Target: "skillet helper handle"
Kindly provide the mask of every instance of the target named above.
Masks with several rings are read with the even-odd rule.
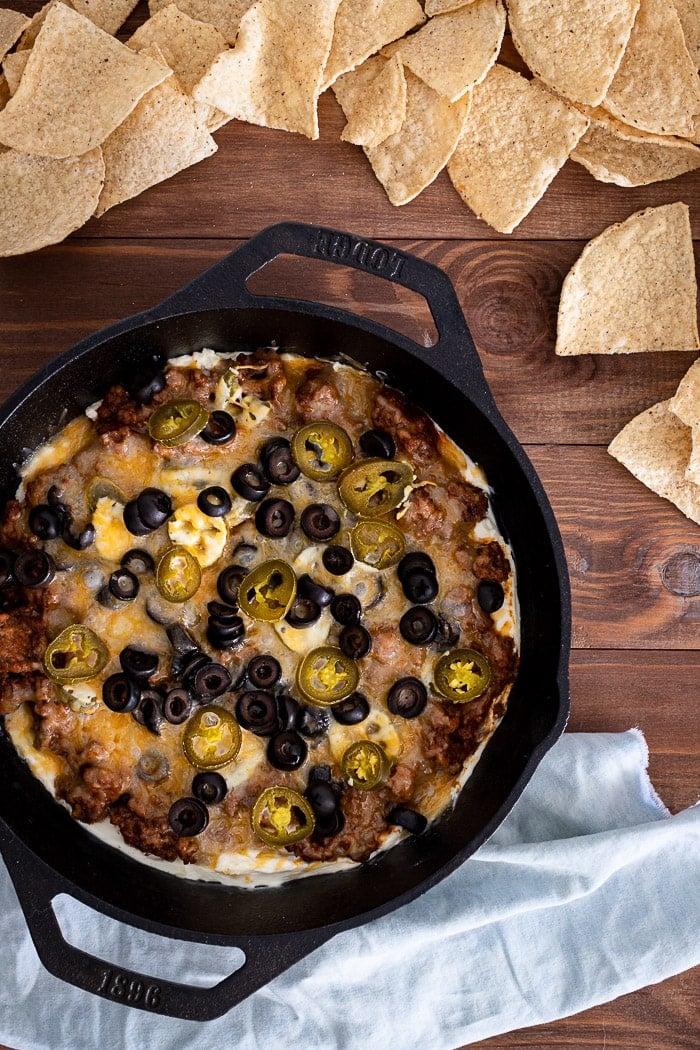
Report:
[[[221,1016],[326,941],[331,935],[324,931],[311,931],[292,935],[249,938],[241,937],[236,944],[247,957],[241,967],[212,987],[197,987],[158,978],[114,964],[86,952],[65,940],[52,905],[53,899],[60,893],[70,893],[70,887],[22,844],[18,838],[0,821],[0,847],[27,923],[32,940],[42,964],[54,976],[74,986],[112,1001],[153,1014],[195,1021],[207,1021]]]

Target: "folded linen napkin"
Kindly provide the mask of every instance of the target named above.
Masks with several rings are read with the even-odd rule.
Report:
[[[446,1050],[503,1032],[560,1018],[671,976],[700,962],[700,805],[672,817],[652,788],[646,773],[648,753],[641,731],[631,730],[623,734],[566,734],[545,758],[508,819],[476,855],[423,897],[380,919],[337,936],[221,1018],[204,1023],[159,1018],[79,991],[49,976],[37,959],[6,870],[0,870],[0,936],[5,947],[0,995],[0,1041],[20,1050],[88,1050],[107,1045],[133,1050],[207,1050],[216,1045],[247,1050],[284,1046],[314,1050],[359,1050],[364,1047]],[[161,977],[211,986],[235,968],[238,950],[171,941],[122,926],[63,896],[54,902],[66,939],[109,960]]]

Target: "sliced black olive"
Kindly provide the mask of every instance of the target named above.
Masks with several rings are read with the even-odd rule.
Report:
[[[438,593],[439,588],[436,576],[425,569],[416,567],[403,577],[402,586],[404,594],[409,601],[418,604],[425,604],[434,600]]]
[[[255,520],[256,527],[260,533],[271,538],[282,538],[288,535],[293,523],[295,515],[294,507],[289,501],[282,499],[270,499],[262,502],[256,511]]]
[[[311,767],[308,776],[308,780],[309,786],[313,781],[318,781],[326,783],[332,783],[332,776],[331,767],[327,764],[319,764]]]
[[[439,651],[446,651],[454,647],[458,644],[460,637],[460,630],[446,618],[442,615],[437,616],[437,630],[435,636],[432,641],[432,646]]]
[[[392,713],[408,719],[414,718],[421,714],[427,704],[427,691],[424,685],[419,679],[409,676],[400,679],[394,684],[389,692],[387,699],[388,708]]]
[[[260,459],[264,473],[271,483],[277,485],[288,485],[295,481],[300,475],[300,470],[293,460],[290,442],[283,438],[272,438],[260,449]]]
[[[125,553],[121,559],[121,566],[136,575],[144,575],[154,571],[155,567],[154,560],[148,551],[136,548],[134,548]]]
[[[402,558],[397,567],[397,573],[399,580],[403,582],[404,578],[415,569],[419,568],[425,570],[433,575],[436,575],[435,565],[432,559],[425,552],[415,551],[407,554]]]
[[[234,607],[238,608],[238,591],[240,584],[248,573],[248,569],[241,565],[237,564],[233,564],[224,568],[219,575],[217,579],[217,591],[222,601]]]
[[[114,571],[111,575],[108,582],[108,588],[109,592],[112,596],[120,601],[131,601],[135,599],[139,591],[139,582],[137,577],[127,569],[121,568]]]
[[[228,690],[232,680],[229,671],[221,664],[214,662],[210,662],[198,668],[192,679],[192,687],[196,697],[207,700],[220,696]]]
[[[321,841],[333,837],[341,832],[345,825],[345,819],[342,811],[339,806],[328,819],[324,821],[317,820],[312,837],[314,840]]]
[[[277,698],[278,709],[281,729],[284,731],[295,728],[297,714],[301,705],[295,698],[287,694],[281,694]]]
[[[329,573],[336,576],[340,576],[344,575],[352,569],[354,562],[354,557],[351,551],[346,547],[339,545],[330,545],[323,550],[322,561],[324,566]]]
[[[398,805],[391,810],[387,816],[387,823],[401,827],[413,834],[419,835],[426,829],[428,822],[426,817],[414,810],[404,806]]]
[[[303,531],[311,540],[326,541],[336,536],[340,528],[340,518],[336,510],[331,505],[320,503],[314,503],[306,507],[302,512],[300,518],[300,523]]]
[[[121,651],[119,659],[124,672],[138,681],[144,681],[151,677],[158,669],[159,658],[157,654],[141,649],[136,646],[131,645],[126,647]]]
[[[235,492],[245,500],[257,502],[263,499],[267,494],[270,488],[270,483],[265,477],[259,467],[253,463],[244,463],[237,468],[231,476],[231,483]]]
[[[225,779],[219,772],[213,771],[201,771],[194,776],[192,783],[192,789],[193,795],[201,801],[208,805],[216,804],[222,801],[227,794],[228,788]]]
[[[108,677],[102,685],[102,699],[106,706],[114,712],[123,713],[134,711],[139,704],[141,689],[137,682],[124,673],[115,673]]]
[[[340,633],[339,640],[340,649],[347,656],[353,659],[359,659],[365,656],[370,652],[372,644],[371,636],[365,627],[360,624],[352,624],[344,627]]]
[[[14,558],[13,572],[16,582],[24,587],[35,588],[48,584],[55,576],[56,568],[53,560],[44,550],[28,550],[19,552]]]
[[[370,712],[370,705],[365,696],[358,692],[355,692],[343,700],[332,705],[330,709],[334,719],[341,725],[355,725],[360,723],[366,719]]]
[[[361,605],[359,600],[354,595],[345,593],[336,595],[333,599],[330,606],[330,610],[335,620],[342,625],[349,626],[359,622],[361,614]]]
[[[279,680],[282,672],[280,663],[272,656],[267,654],[261,654],[251,659],[247,667],[247,677],[251,684],[257,688],[262,689],[267,689],[276,684]]]
[[[295,726],[296,730],[304,737],[312,739],[324,735],[330,727],[331,722],[328,710],[309,705],[301,705],[297,712]]]
[[[309,599],[315,602],[323,608],[329,605],[334,595],[334,591],[329,588],[324,587],[316,582],[307,574],[303,574],[297,581],[297,595],[301,598]]]
[[[166,634],[175,653],[181,656],[191,656],[199,652],[198,644],[182,625],[178,624],[173,624],[166,629]],[[173,672],[174,675],[180,672]]]
[[[245,691],[237,700],[235,708],[236,719],[242,727],[259,736],[269,736],[280,731],[279,712],[275,697],[271,693],[262,691]]]
[[[187,689],[183,687],[174,687],[167,692],[163,704],[163,713],[166,720],[170,723],[176,725],[183,724],[189,717],[192,711],[193,705],[193,701],[191,695]]]
[[[199,435],[204,441],[212,445],[217,446],[225,444],[229,442],[235,437],[236,431],[236,425],[234,419],[228,412],[221,410],[215,410],[210,414],[209,419],[206,425]]]
[[[137,505],[137,501],[134,499],[126,503],[123,509],[123,517],[124,525],[131,534],[137,536],[144,536],[148,534],[152,531],[143,521],[140,516]]]
[[[267,747],[267,759],[277,769],[289,771],[299,768],[306,759],[308,751],[307,746],[303,739],[293,730],[288,730],[272,736]]]
[[[168,813],[168,822],[171,829],[178,838],[189,837],[200,834],[207,827],[209,820],[208,810],[205,804],[195,797],[185,797],[175,801],[171,806]]]
[[[26,597],[20,588],[12,586],[5,586],[0,591],[0,612],[11,612],[26,605]]]
[[[394,439],[386,430],[380,428],[376,428],[367,431],[361,435],[359,442],[359,446],[364,456],[388,459],[393,459],[396,452],[396,447]]]
[[[232,649],[243,643],[245,635],[245,626],[241,617],[236,617],[236,622],[225,626],[221,626],[215,623],[210,623],[207,628],[206,635],[207,640],[212,647],[219,650]]]
[[[5,586],[13,581],[13,572],[15,556],[12,552],[0,547],[0,587]]]
[[[328,783],[316,780],[311,783],[305,792],[305,796],[314,812],[315,817],[322,822],[327,821],[334,813],[338,805],[339,800],[337,795],[332,786]]]
[[[438,622],[434,613],[423,606],[417,606],[409,609],[403,614],[399,622],[399,629],[403,638],[411,644],[416,645],[425,645],[432,641],[437,632]]]
[[[47,504],[42,504],[33,508],[30,512],[28,521],[31,532],[41,540],[47,540],[55,538],[60,534],[63,521],[62,515],[57,509]]]
[[[502,607],[505,597],[503,587],[499,582],[490,580],[480,580],[477,591],[477,598],[480,606],[485,613],[490,614],[496,611]]]
[[[142,691],[138,705],[132,712],[132,717],[155,735],[160,735],[160,730],[164,720],[163,710],[164,696],[160,690],[148,688]]]
[[[236,623],[238,618],[238,613],[235,607],[225,603],[214,600],[207,602],[207,609],[210,618],[210,622],[218,626],[229,626]]]
[[[61,537],[65,544],[75,550],[85,550],[94,543],[96,536],[96,532],[95,528],[92,524],[88,524],[80,531],[74,531],[70,520],[66,520],[62,528]]]
[[[166,779],[170,774],[170,765],[166,756],[159,750],[155,748],[151,748],[141,754],[136,766],[136,772],[138,777],[142,780],[148,783],[159,783]]]
[[[225,489],[220,486],[210,486],[199,493],[197,499],[197,506],[204,514],[214,517],[220,517],[225,515],[231,510],[232,504],[231,498]]]
[[[251,567],[258,553],[258,549],[254,544],[243,541],[237,545],[233,552],[233,556],[240,565],[249,568]]]
[[[140,372],[135,375],[129,385],[129,391],[134,400],[141,404],[146,404],[150,402],[154,396],[165,388],[166,380],[164,373],[160,371],[154,374],[150,374],[146,372]]]
[[[194,679],[199,670],[212,662],[210,656],[198,649],[195,653],[189,654],[183,662],[182,672],[181,670],[183,684],[190,691],[194,691]],[[174,676],[175,672],[171,669],[171,672]]]
[[[294,600],[285,618],[286,622],[298,629],[306,628],[317,622],[321,614],[321,608],[316,602],[308,598],[297,597]]]
[[[145,526],[150,530],[155,530],[163,525],[173,513],[172,500],[168,494],[159,489],[150,487],[143,490],[136,499],[136,504],[138,516]]]

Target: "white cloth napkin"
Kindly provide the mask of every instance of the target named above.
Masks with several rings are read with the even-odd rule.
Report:
[[[132,1050],[209,1050],[215,1046],[252,1050],[286,1047],[308,1050],[450,1049],[503,1032],[569,1015],[685,970],[700,962],[700,805],[671,816],[647,780],[647,745],[638,730],[623,734],[566,734],[545,758],[511,815],[474,857],[422,898],[380,919],[337,936],[221,1018],[203,1024],[157,1017],[80,992],[48,975],[37,959],[6,871],[0,866],[0,935],[4,952],[0,987],[0,1041],[20,1050],[89,1050],[107,1046]],[[126,928],[63,896],[54,903],[66,938],[113,961],[161,977],[210,986],[235,968],[238,951],[171,941]]]

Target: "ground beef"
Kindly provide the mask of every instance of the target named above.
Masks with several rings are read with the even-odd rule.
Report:
[[[131,798],[123,797],[109,808],[108,815],[112,823],[120,830],[125,842],[145,853],[157,856],[165,860],[171,861],[179,859],[187,863],[193,863],[197,858],[197,843],[191,838],[177,838],[170,829],[165,817],[157,817],[147,818],[134,811]]]
[[[10,499],[0,511],[0,546],[12,549],[18,546],[27,546],[26,531],[24,525],[24,513],[18,500]]]
[[[97,417],[95,423],[96,430],[99,435],[108,434],[124,430],[145,433],[147,429],[147,422],[153,407],[137,403],[122,386],[118,385],[110,388],[97,410]]]
[[[412,490],[407,504],[407,508],[401,517],[401,526],[419,540],[426,540],[434,536],[439,536],[443,534],[446,520],[446,511],[435,500],[426,486]]]
[[[2,672],[0,676],[0,715],[8,714],[20,707],[24,702],[32,702],[46,693],[51,688],[42,672],[17,674]]]
[[[241,386],[246,394],[254,393],[264,401],[274,401],[280,397],[286,386],[287,382],[283,364],[275,352],[258,349],[253,354],[237,359],[237,365],[241,368],[239,377]],[[259,366],[253,369],[249,366]]]
[[[343,400],[335,382],[332,369],[326,366],[320,369],[311,371],[300,385],[296,393],[296,406],[302,418],[309,421],[321,419],[325,419],[342,424],[346,422]]]
[[[451,480],[447,486],[447,492],[449,496],[459,501],[461,519],[466,522],[475,523],[481,520],[486,514],[488,510],[488,496],[483,490],[463,480]]]
[[[348,788],[343,796],[341,806],[345,819],[345,828],[332,839],[316,841],[313,836],[290,847],[290,852],[308,861],[323,860],[332,860],[341,856],[347,856],[356,861],[361,862],[367,860],[371,853],[379,847],[381,834],[387,830],[386,816],[392,804],[388,790],[384,788],[368,791]]]
[[[437,429],[427,415],[415,406],[408,404],[401,393],[384,387],[376,396],[372,412],[373,425],[387,430],[394,436],[399,454],[408,457],[415,466],[435,466],[435,456],[439,441]]]
[[[71,773],[61,774],[57,779],[56,785],[58,797],[64,799],[72,808],[73,815],[77,820],[87,823],[93,823],[105,819],[109,814],[109,807],[122,796],[129,780],[122,771],[112,770],[100,765],[88,764],[81,768],[77,776]]]
[[[44,652],[48,643],[44,618],[44,592],[38,590],[25,596],[20,593],[16,596],[17,600],[25,599],[19,607],[0,613],[0,670],[5,673],[22,674],[40,670]]]
[[[74,720],[74,715],[66,703],[58,701],[48,681],[44,679],[46,685],[41,696],[34,705],[35,723],[35,739],[36,747],[40,750],[48,749],[56,753],[64,754],[69,746],[69,736]]]
[[[486,579],[501,582],[507,580],[510,574],[510,566],[501,545],[496,541],[491,541],[479,546],[473,561],[473,571],[477,579]]]

